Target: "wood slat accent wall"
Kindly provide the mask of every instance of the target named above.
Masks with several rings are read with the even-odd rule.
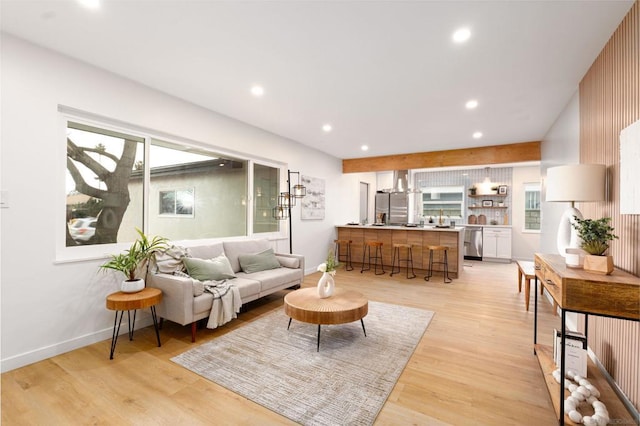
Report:
[[[640,215],[620,215],[620,208],[620,178],[619,137],[620,131],[640,118],[640,4],[637,0],[631,9],[580,83],[579,91],[580,105],[580,163],[598,163],[607,165],[608,183],[608,200],[601,203],[580,203],[579,208],[586,218],[611,217],[615,232],[620,237],[611,244],[610,250],[616,266],[635,275],[640,275]],[[636,408],[640,408],[640,324],[605,318],[591,317],[589,321],[589,344],[595,354]]]
[[[500,164],[533,161],[541,161],[540,141],[528,142],[463,149],[428,152],[350,159],[343,159],[343,173],[368,172],[411,169],[432,168],[454,166],[467,166]]]

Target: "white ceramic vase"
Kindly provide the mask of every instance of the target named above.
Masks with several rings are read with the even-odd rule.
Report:
[[[331,296],[334,292],[335,285],[333,276],[329,272],[324,272],[318,282],[317,289],[319,298],[326,298]]]
[[[142,279],[139,279],[135,280],[131,280],[133,281],[128,280],[122,281],[121,286],[121,291],[125,293],[133,293],[138,292],[144,289],[145,287],[145,281]]]

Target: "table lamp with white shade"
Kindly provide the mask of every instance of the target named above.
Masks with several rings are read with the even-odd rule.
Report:
[[[574,202],[589,202],[605,200],[606,165],[598,164],[576,164],[547,168],[546,189],[546,201],[553,202],[570,202],[572,206],[565,211],[560,220],[557,238],[557,247],[559,254],[565,257],[568,266],[579,266],[579,255],[568,253],[567,249],[574,253],[580,247],[581,242],[576,230],[572,225],[575,215],[582,220],[583,216],[580,211],[575,208]]]

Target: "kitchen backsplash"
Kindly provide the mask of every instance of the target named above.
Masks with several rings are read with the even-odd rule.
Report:
[[[512,183],[513,171],[512,167],[491,167],[487,170],[486,168],[458,170],[451,170],[427,172],[415,172],[412,186],[418,188],[427,186],[429,187],[452,186],[463,186],[465,190],[465,224],[468,220],[468,216],[472,214],[477,216],[482,215],[486,215],[486,223],[489,224],[494,221],[498,224],[511,224],[512,191],[513,187]],[[472,198],[468,197],[470,187],[482,183],[488,175],[493,187],[503,185],[507,186],[507,197],[493,198],[494,202],[503,202],[507,209],[498,209],[482,208],[482,204],[483,198]],[[469,209],[475,203],[477,208]],[[487,199],[492,199],[492,197],[487,197]]]

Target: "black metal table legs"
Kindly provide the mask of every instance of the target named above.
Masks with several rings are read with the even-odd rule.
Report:
[[[317,352],[319,352],[320,338],[321,330],[321,326],[322,325],[318,324],[317,335]],[[362,318],[360,319],[364,335],[366,338],[366,331],[364,323]],[[293,318],[289,318],[287,329],[288,331],[289,329]]]
[[[125,311],[116,311],[115,314],[114,323],[111,346],[110,353],[110,358],[112,361],[116,346],[123,315]],[[154,325],[155,334],[157,339],[158,347],[161,347],[161,343],[159,333],[158,323],[156,311],[155,306],[151,306],[150,308]],[[127,311],[128,319],[128,332],[129,340],[132,341],[135,327],[135,322],[137,310],[134,310],[133,321],[131,319],[130,311]],[[118,313],[121,314],[118,320]]]

